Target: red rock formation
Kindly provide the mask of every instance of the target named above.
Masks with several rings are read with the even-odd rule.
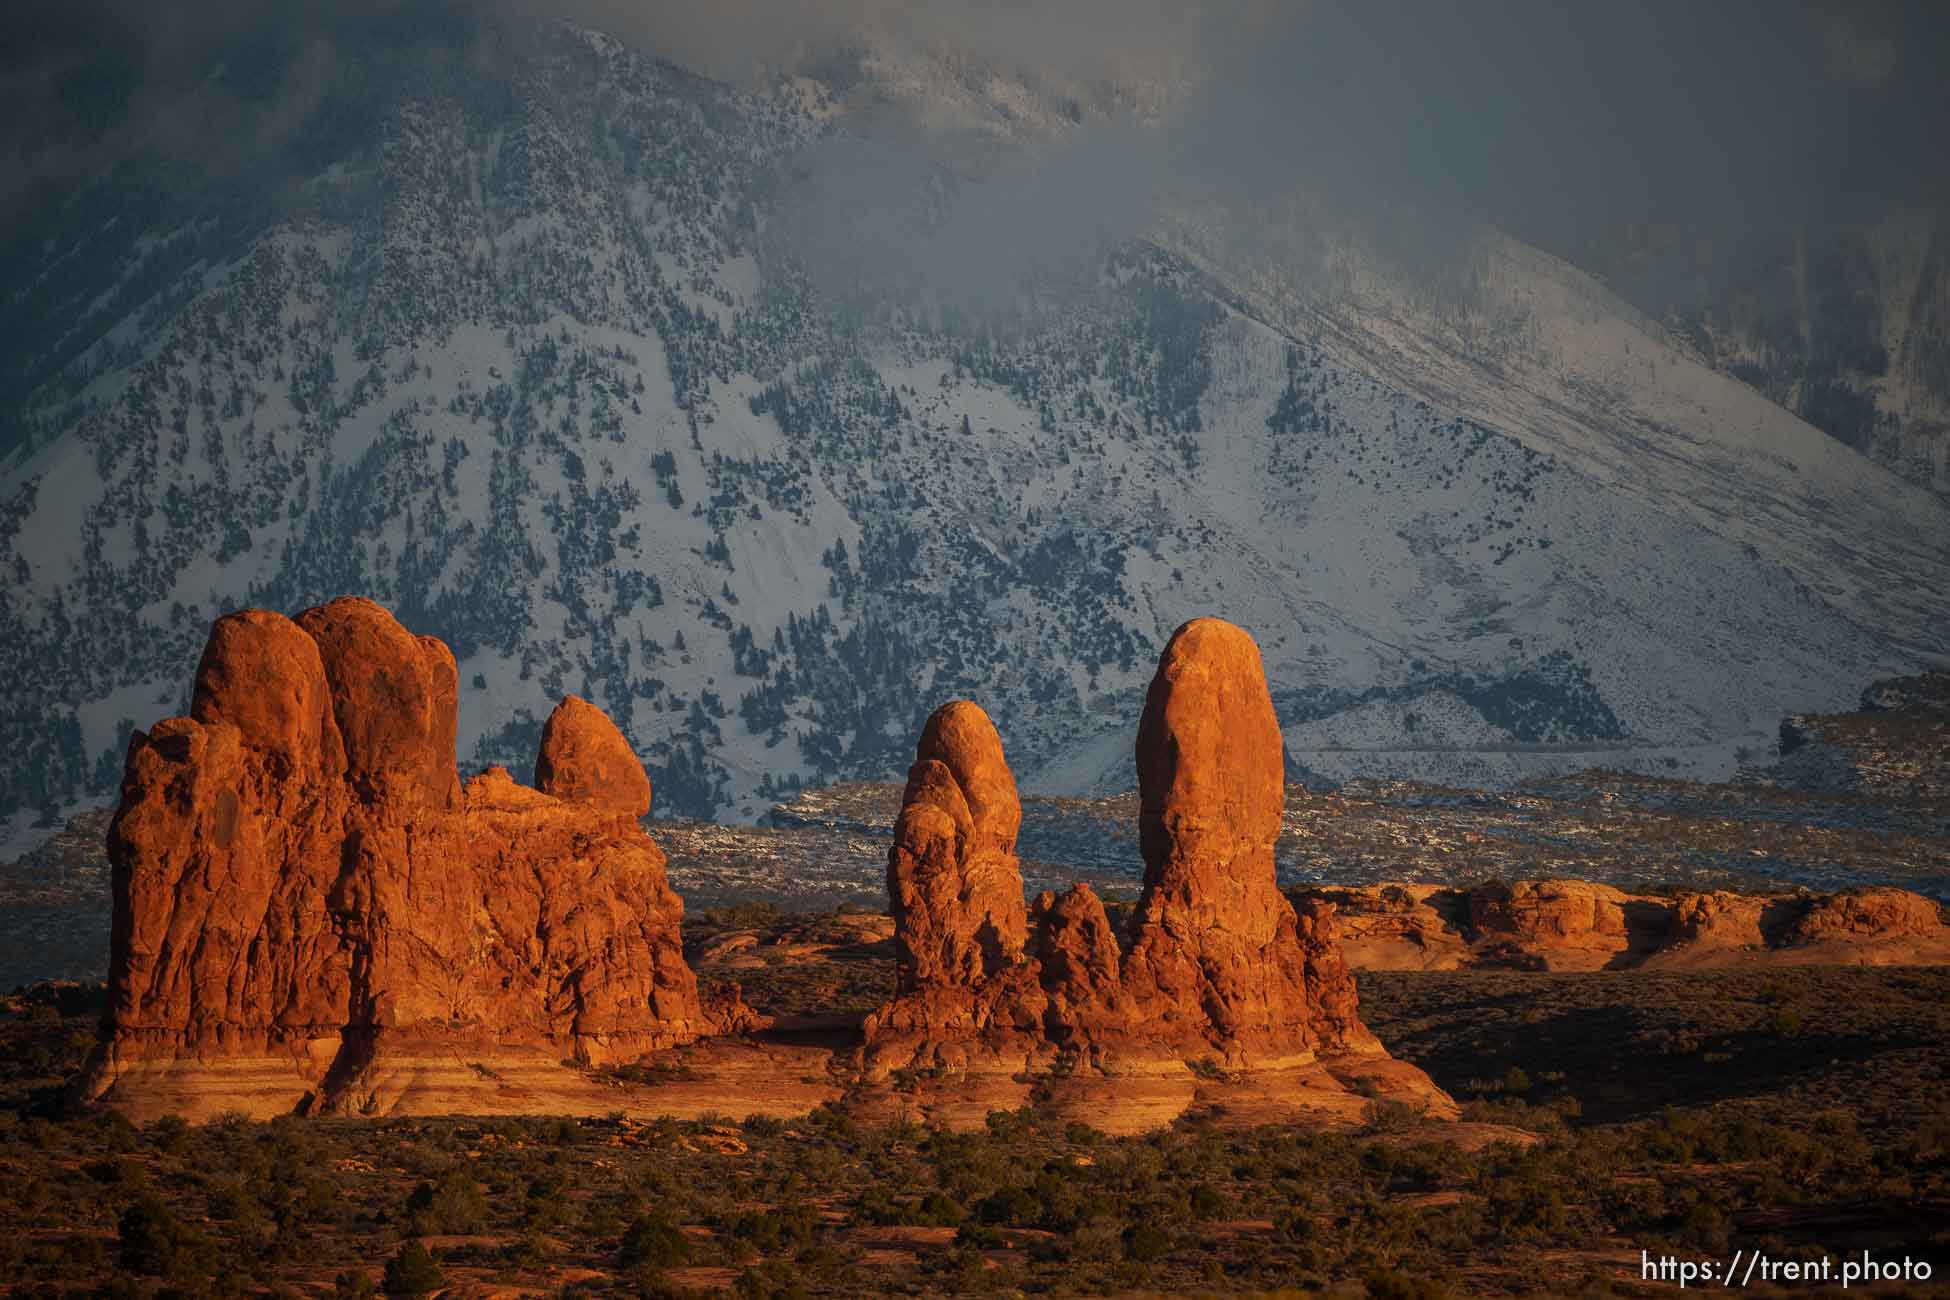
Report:
[[[868,1071],[874,1075],[909,1067],[965,1068],[971,1044],[979,1056],[1014,1059],[1018,1068],[1039,1041],[1044,1000],[1032,969],[1022,966],[1027,928],[1020,869],[1014,851],[1022,810],[999,737],[985,712],[969,701],[954,701],[936,711],[925,725],[897,820],[887,876],[896,928],[897,998],[870,1017],[866,1026]]]
[[[1632,949],[1625,908],[1630,898],[1613,887],[1581,880],[1549,880],[1487,885],[1468,892],[1469,922],[1477,945],[1502,943],[1520,951],[1536,954],[1548,969],[1599,969]]]
[[[1454,889],[1425,885],[1381,885],[1362,888],[1313,887],[1300,894],[1301,907],[1323,901],[1336,905],[1355,941],[1344,945],[1351,964],[1360,969],[1447,969],[1515,966],[1549,970],[1708,969],[1759,964],[1942,964],[1950,961],[1950,930],[1936,901],[1890,887],[1858,889],[1821,897],[1804,894],[1743,895],[1722,891],[1684,893],[1674,896],[1634,895],[1585,880],[1542,880]]]
[[[622,734],[601,710],[576,696],[566,696],[545,723],[535,767],[536,787],[543,793],[562,800],[582,802],[638,819],[648,814],[653,796],[647,773]]]
[[[372,601],[345,598],[290,619],[260,609],[233,614],[215,624],[197,675],[191,713],[133,736],[109,845],[114,875],[110,1022],[90,1087],[127,1102],[204,1070],[213,1084],[207,1109],[391,1104],[423,1082],[433,1060],[475,1079],[492,1077],[493,1060],[524,1053],[542,1061],[623,1059],[692,1039],[711,1027],[679,945],[682,904],[665,879],[663,855],[635,822],[649,804],[649,783],[617,729],[594,707],[568,699],[549,722],[540,759],[545,791],[527,789],[493,768],[460,789],[454,762],[457,680],[453,657],[437,639],[413,636]]]
[[[1767,946],[1761,922],[1766,900],[1717,890],[1683,894],[1674,901],[1671,919],[1667,929],[1667,939],[1674,949],[1683,949],[1694,955],[1756,950]]]
[[[1183,625],[1168,642],[1149,690],[1137,740],[1141,845],[1147,872],[1121,967],[1121,1005],[1076,1006],[1072,1035],[1097,1049],[1214,1056],[1236,1068],[1272,1064],[1321,1050],[1380,1050],[1354,1013],[1353,982],[1336,945],[1329,908],[1301,920],[1276,885],[1273,851],[1284,807],[1283,745],[1256,644],[1239,627],[1207,617]]]
[[[1049,1002],[1046,1032],[1054,1047],[1075,1053],[1086,1053],[1090,1044],[1084,1030],[1107,1021],[1126,1025],[1139,1023],[1143,1012],[1124,995],[1123,956],[1116,930],[1110,922],[1103,904],[1088,884],[1078,883],[1060,895],[1045,891],[1035,903],[1035,954]]]
[[[1950,929],[1944,925],[1942,906],[1915,893],[1890,887],[1865,887],[1845,891],[1813,901],[1806,911],[1786,924],[1775,943],[1783,948],[1831,944],[1859,944],[1873,940],[1895,943],[1924,940],[1940,944],[1950,937]]]
[[[1203,618],[1183,626],[1168,644],[1148,697],[1137,743],[1146,887],[1122,940],[1088,886],[1038,897],[1027,925],[1013,847],[1020,811],[993,727],[973,704],[950,704],[930,720],[907,785],[888,870],[902,964],[898,996],[865,1024],[868,1078],[908,1065],[942,1067],[959,1076],[959,1105],[930,1111],[949,1123],[1028,1092],[1025,1071],[1056,1070],[1052,1103],[1102,1127],[1131,1130],[1169,1121],[1209,1086],[1259,1119],[1310,1114],[1359,1119],[1365,1092],[1404,1096],[1450,1116],[1454,1104],[1415,1069],[1390,1060],[1357,1017],[1354,980],[1339,951],[1332,905],[1293,907],[1276,886],[1272,851],[1283,810],[1283,747],[1256,646],[1243,630]],[[1255,1073],[1260,1084],[1200,1084],[1190,1063]]]
[[[344,777],[362,803],[402,811],[424,808],[451,809],[459,806],[460,787],[453,753],[457,713],[457,668],[450,650],[435,638],[413,636],[382,607],[364,598],[342,598],[299,614],[296,625],[316,643],[330,691],[346,762]]]
[[[1316,887],[1296,900],[1297,910],[1316,902],[1334,905],[1343,956],[1354,969],[1449,970],[1468,964],[1472,954],[1461,932],[1465,927],[1457,915],[1458,892],[1434,886],[1389,884],[1365,889]]]
[[[887,871],[896,928],[898,956],[897,988],[901,993],[944,982],[972,983],[1019,963],[1026,943],[1026,914],[1015,844],[1022,814],[1016,787],[995,728],[984,711],[970,701],[954,701],[937,710],[926,723],[909,776]]]

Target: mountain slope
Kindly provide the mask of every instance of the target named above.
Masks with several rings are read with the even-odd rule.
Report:
[[[1891,211],[1872,223],[1795,227],[1785,232],[1705,241],[1681,239],[1676,231],[1639,229],[1580,250],[1579,261],[1598,270],[1628,298],[1672,327],[1702,358],[1908,480],[1942,494],[1950,492],[1950,222],[1926,209]]]
[[[1129,737],[1157,649],[1184,618],[1218,611],[1259,636],[1294,761],[1333,776],[1381,769],[1486,781],[1589,760],[1729,772],[1738,748],[1765,746],[1781,712],[1838,705],[1867,681],[1945,656],[1950,510],[1699,362],[1589,280],[1517,244],[1492,250],[1490,309],[1437,312],[1356,261],[1331,296],[1281,284],[1280,263],[1187,219],[1124,245],[1102,266],[999,317],[821,292],[784,230],[795,159],[824,126],[802,96],[744,95],[573,28],[538,31],[495,78],[433,77],[400,86],[276,208],[234,208],[218,194],[174,224],[138,228],[112,174],[76,210],[94,216],[11,271],[11,300],[69,355],[23,410],[30,437],[0,468],[0,667],[15,685],[0,708],[0,809],[20,822],[114,787],[127,729],[173,711],[210,618],[247,602],[291,610],[350,590],[374,596],[460,657],[462,754],[520,768],[556,695],[573,690],[604,706],[647,758],[665,814],[753,816],[782,785],[902,770],[921,719],[944,698],[970,694],[992,712],[1029,789],[1128,787]]]

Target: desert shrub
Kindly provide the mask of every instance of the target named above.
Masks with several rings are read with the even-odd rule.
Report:
[[[181,1155],[189,1149],[190,1126],[181,1116],[172,1114],[160,1117],[149,1126],[149,1136],[159,1150],[170,1155]]]
[[[789,1265],[775,1262],[748,1267],[739,1277],[733,1288],[733,1295],[742,1300],[800,1300],[808,1294]]]
[[[715,930],[760,928],[776,922],[780,915],[777,905],[764,900],[738,903],[707,910],[701,919],[702,927]]]
[[[857,1198],[853,1210],[852,1221],[857,1224],[880,1226],[904,1224],[911,1220],[908,1208],[895,1203],[890,1192],[883,1186],[875,1185],[864,1189]]]
[[[571,1205],[566,1196],[569,1180],[558,1170],[545,1170],[529,1180],[523,1199],[522,1221],[527,1227],[540,1228],[557,1226],[570,1222],[573,1216]]]
[[[1153,1224],[1145,1222],[1130,1225],[1125,1230],[1122,1237],[1124,1257],[1138,1263],[1150,1263],[1162,1258],[1169,1252],[1171,1243],[1165,1232]]]
[[[829,1101],[822,1104],[809,1113],[808,1120],[828,1137],[835,1140],[850,1141],[859,1138],[858,1122],[844,1108]]]
[[[624,1231],[644,1205],[640,1198],[612,1193],[602,1193],[591,1197],[586,1203],[580,1218],[580,1227],[588,1234],[605,1239],[614,1238]]]
[[[1451,1294],[1450,1289],[1433,1279],[1413,1276],[1390,1269],[1379,1269],[1368,1274],[1363,1280],[1369,1300],[1446,1300]]]
[[[334,1281],[333,1300],[371,1300],[377,1292],[368,1274],[362,1269],[340,1271]]]
[[[1066,1176],[1061,1166],[1050,1166],[1037,1176],[1029,1190],[1040,1206],[1036,1221],[1040,1227],[1060,1232],[1070,1231],[1085,1216],[1086,1198],[1083,1191],[1072,1178]]]
[[[989,1136],[999,1142],[1006,1143],[1017,1142],[1034,1132],[1035,1118],[1031,1108],[1023,1107],[1012,1111],[992,1110],[986,1114],[985,1123]]]
[[[386,1265],[382,1286],[384,1293],[395,1300],[424,1296],[444,1285],[445,1277],[437,1262],[421,1241],[413,1240],[403,1245]]]
[[[118,1259],[123,1270],[140,1275],[164,1277],[178,1282],[209,1277],[216,1267],[216,1249],[207,1237],[181,1222],[157,1194],[148,1191],[138,1196],[121,1215],[118,1224]]]
[[[233,1223],[240,1234],[257,1231],[263,1220],[257,1198],[234,1179],[226,1179],[210,1185],[207,1192],[207,1214],[211,1220]]]
[[[938,1179],[943,1189],[964,1205],[978,1202],[1002,1185],[1012,1171],[1003,1151],[981,1134],[951,1134],[943,1133],[930,1136],[927,1152],[934,1160]]]
[[[1010,1186],[998,1190],[979,1202],[976,1208],[977,1217],[983,1224],[1000,1225],[1027,1226],[1036,1222],[1041,1217],[1042,1207],[1036,1196],[1020,1186]]]
[[[803,1249],[794,1258],[794,1264],[801,1275],[824,1280],[833,1280],[846,1272],[846,1258],[841,1252],[831,1247],[816,1246]]]
[[[548,1244],[539,1232],[531,1229],[503,1247],[502,1255],[507,1263],[518,1268],[535,1268],[545,1264],[551,1253]]]
[[[815,1232],[815,1217],[810,1209],[801,1204],[785,1206],[775,1211],[747,1212],[739,1215],[730,1225],[731,1234],[738,1239],[749,1241],[762,1252],[771,1253],[782,1248],[795,1249],[810,1244]]]
[[[619,1259],[624,1267],[636,1269],[658,1269],[680,1265],[691,1258],[691,1246],[687,1237],[660,1215],[644,1215],[636,1219],[625,1233],[619,1251]]]
[[[82,1167],[83,1172],[93,1180],[107,1186],[117,1186],[127,1188],[140,1186],[143,1181],[143,1172],[140,1164],[125,1158],[88,1161]]]
[[[939,1226],[954,1226],[962,1222],[966,1213],[955,1200],[942,1192],[936,1191],[925,1196],[918,1208],[918,1217],[923,1223]]]
[[[1410,1145],[1391,1143],[1369,1144],[1361,1154],[1362,1169],[1391,1182],[1431,1188],[1463,1174],[1468,1161],[1454,1144],[1443,1142],[1423,1142]]]
[[[1376,1098],[1365,1102],[1363,1109],[1363,1125],[1365,1131],[1372,1134],[1401,1132],[1412,1128],[1421,1120],[1421,1112],[1412,1104],[1396,1099]]]
[[[1217,1061],[1207,1055],[1188,1062],[1187,1067],[1198,1077],[1216,1081],[1223,1081],[1226,1077],[1225,1071]]]
[[[1723,1251],[1729,1243],[1731,1229],[1726,1215],[1709,1200],[1696,1198],[1687,1209],[1679,1225],[1677,1235],[1684,1244],[1708,1251]]]
[[[484,1192],[468,1170],[453,1166],[435,1182],[421,1182],[410,1195],[406,1203],[407,1221],[412,1235],[461,1234],[479,1231],[487,1220],[488,1208]]]
[[[130,1120],[118,1111],[104,1110],[94,1120],[95,1137],[107,1151],[118,1153],[133,1151],[137,1145],[138,1131]]]

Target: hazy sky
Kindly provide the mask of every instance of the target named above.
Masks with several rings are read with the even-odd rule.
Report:
[[[510,7],[580,19],[697,66],[728,73],[866,25],[917,44],[948,43],[1005,62],[1090,78],[1114,56],[1146,55],[1187,71],[1197,89],[1178,117],[1160,132],[1100,126],[1041,176],[1031,168],[998,182],[983,224],[1012,232],[1041,204],[1076,229],[1121,230],[1162,187],[1242,198],[1304,186],[1356,211],[1374,198],[1497,223],[1561,251],[1631,221],[1730,228],[1806,217],[1856,220],[1891,203],[1941,202],[1950,188],[1950,4],[1794,3],[1789,0],[1525,0],[1479,4],[1233,0],[1194,7],[1162,0],[817,1],[657,4],[634,0],[346,0],[291,7],[231,0],[14,0],[0,15],[0,146],[6,150],[0,222],[15,223],[90,177],[135,134],[213,164],[268,149],[335,85],[347,41],[367,41],[376,23],[410,57],[435,57],[467,17]],[[926,163],[926,141],[886,138],[880,159],[834,154],[865,193]]]

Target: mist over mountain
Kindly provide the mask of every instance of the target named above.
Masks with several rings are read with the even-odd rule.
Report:
[[[1782,712],[1846,704],[1866,682],[1950,656],[1950,266],[1943,212],[1943,27],[1929,8],[1663,7],[1363,7],[732,5],[706,17],[617,5],[355,3],[268,17],[247,6],[34,8],[5,18],[0,95],[13,167],[0,202],[0,556],[10,595],[0,613],[0,810],[20,824],[113,791],[128,730],[175,710],[210,618],[245,603],[293,610],[347,591],[373,595],[460,657],[463,755],[520,767],[555,696],[575,691],[605,707],[647,760],[663,814],[751,816],[796,784],[901,771],[922,717],[957,694],[985,704],[1032,790],[1123,789],[1146,667],[1179,621],[1219,611],[1259,636],[1295,768],[1492,782],[1592,761],[1720,777],[1767,746]]]

